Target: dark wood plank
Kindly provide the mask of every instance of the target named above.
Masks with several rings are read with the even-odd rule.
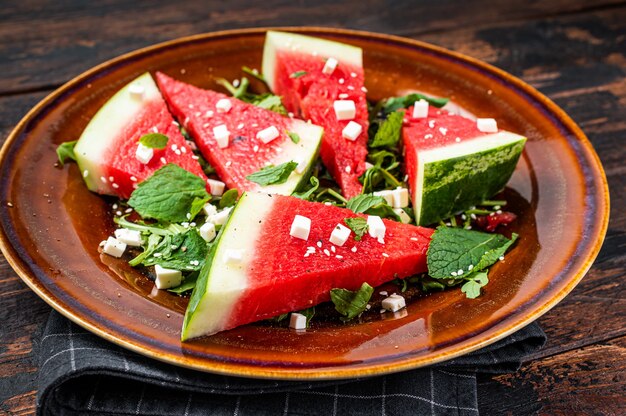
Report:
[[[323,26],[353,28],[401,35],[439,32],[460,27],[476,27],[555,14],[578,13],[582,11],[604,9],[623,4],[623,0],[605,0],[592,2],[583,0],[561,0],[522,2],[508,2],[505,7],[496,0],[483,0],[471,2],[455,2],[451,1],[425,2],[403,1],[383,2],[371,0],[348,2],[330,0],[296,2],[285,0],[211,2],[199,1],[174,2],[162,0],[147,2],[131,2],[120,0],[110,0],[86,3],[78,1],[54,2],[11,2],[0,9],[0,86],[0,92],[30,91],[58,85],[100,62],[141,47],[182,36],[210,31],[260,26],[295,25]]]

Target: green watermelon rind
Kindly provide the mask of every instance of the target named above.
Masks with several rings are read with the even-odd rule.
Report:
[[[513,173],[523,150],[526,138],[509,132],[502,132],[469,141],[465,146],[451,146],[447,152],[440,149],[422,152],[418,156],[418,172],[413,194],[413,201],[418,225],[427,225],[435,223],[481,202],[491,197],[503,189]]]

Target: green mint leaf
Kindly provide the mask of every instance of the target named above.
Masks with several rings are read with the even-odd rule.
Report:
[[[204,263],[208,250],[208,245],[195,228],[191,228],[187,232],[179,234],[165,236],[146,258],[141,262],[145,266],[150,266],[158,264],[163,267],[182,271],[189,270],[200,270]]]
[[[402,126],[404,115],[404,111],[397,111],[391,113],[378,129],[373,139],[369,145],[370,148],[391,147],[396,147],[400,139]]]
[[[158,234],[150,234],[147,240],[147,246],[145,247],[143,252],[128,262],[131,266],[135,267],[142,263],[144,260],[153,254],[161,241],[162,236]]]
[[[444,291],[447,287],[447,286],[440,282],[434,279],[426,277],[427,278],[424,278],[420,281],[421,285],[421,290],[425,292],[440,291]]]
[[[475,274],[468,278],[467,282],[461,287],[461,291],[466,294],[466,298],[473,299],[479,297],[481,288],[485,286],[489,281],[487,272],[482,271]]]
[[[356,217],[352,218],[345,218],[345,222],[348,226],[355,234],[355,240],[359,242],[364,234],[368,231],[368,227],[367,220],[361,217]]]
[[[331,299],[335,306],[335,308],[342,316],[341,320],[345,322],[355,318],[365,311],[367,305],[373,293],[374,289],[367,283],[363,283],[361,287],[358,291],[352,291],[345,289],[332,289],[330,292]]]
[[[460,279],[482,270],[495,262],[514,242],[516,237],[510,240],[499,234],[486,233],[459,228],[439,226],[433,235],[427,253],[427,262],[429,275],[436,279]]]
[[[417,101],[422,99],[426,101],[431,105],[435,107],[440,108],[444,106],[449,102],[449,98],[436,98],[417,93],[399,97],[392,97],[385,100],[382,105],[382,109],[384,113],[391,113],[396,111],[402,108],[407,108],[413,105]]]
[[[182,283],[178,286],[168,289],[168,291],[174,293],[178,294],[182,294],[195,288],[196,282],[199,275],[199,271],[194,271],[183,278]]]
[[[246,179],[264,186],[275,184],[280,184],[285,183],[290,175],[295,169],[297,166],[297,162],[290,161],[277,166],[272,166],[266,167],[256,172],[246,176]]]
[[[287,115],[287,111],[283,105],[280,97],[272,94],[266,93],[267,94],[258,95],[251,98],[247,101],[257,106],[283,115]],[[249,95],[252,96],[252,94]]]
[[[306,317],[306,326],[308,329],[311,319],[314,317],[315,313],[315,306],[308,308],[300,311],[298,312]]]
[[[235,205],[239,196],[238,190],[236,189],[230,189],[224,193],[221,198],[219,202],[219,208],[223,209],[224,208],[230,207]]]
[[[246,94],[248,94],[249,81],[246,77],[242,77],[238,87],[236,87],[227,80],[223,78],[216,78],[215,80],[217,84],[222,86],[235,98],[241,99],[244,101]]]
[[[267,85],[267,82],[263,75],[259,73],[259,71],[255,69],[252,69],[246,66],[242,66],[242,71],[247,74],[261,82]]]
[[[173,164],[167,164],[155,172],[146,180],[139,184],[137,188],[131,195],[128,204],[144,218],[150,218],[170,222],[182,222],[191,220],[193,216],[192,208],[196,210],[209,200],[210,196],[206,191],[205,181],[199,177]],[[187,214],[192,214],[190,219]]]
[[[320,184],[319,180],[315,177],[311,176],[309,180],[312,187],[308,190],[300,193],[296,192],[292,193],[292,196],[305,200],[310,200],[313,195],[318,189]]]
[[[156,149],[163,149],[167,146],[168,138],[166,135],[159,133],[150,133],[142,136],[139,140],[140,143],[146,147]]]
[[[69,160],[76,161],[76,158],[74,152],[74,148],[77,142],[78,141],[69,141],[60,144],[57,148],[56,151],[60,164],[63,166],[65,162]]]
[[[297,71],[291,74],[290,73],[290,78],[297,79],[295,78],[299,78],[307,74],[307,72],[302,70],[298,71]]]
[[[298,134],[294,132],[286,131],[287,135],[289,136],[293,143],[298,144],[300,141],[301,140],[299,135]]]
[[[379,216],[382,218],[391,218],[400,222],[400,218],[386,202],[382,197],[369,194],[361,194],[354,197],[347,202],[346,207],[356,213],[364,213]]]
[[[273,318],[270,318],[270,320],[272,320],[277,323],[282,321],[286,319],[289,315],[289,313],[285,313],[280,315],[279,315]]]

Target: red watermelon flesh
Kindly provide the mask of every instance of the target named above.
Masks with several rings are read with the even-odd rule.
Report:
[[[360,241],[355,241],[353,232],[344,246],[336,246],[328,241],[337,224],[345,225],[345,219],[364,215],[354,213],[350,210],[311,202],[291,197],[252,193],[246,193],[241,198],[224,229],[215,248],[211,265],[202,271],[188,308],[183,329],[183,339],[210,334],[291,311],[299,310],[330,300],[329,291],[334,288],[357,290],[363,282],[377,286],[396,277],[403,278],[427,271],[426,253],[433,230],[383,219],[386,229],[384,244],[366,234]],[[311,220],[310,234],[307,241],[290,236],[290,228],[295,215],[303,215]],[[242,250],[244,260],[238,265],[224,264],[224,254],[229,250]]]
[[[174,121],[149,74],[145,74],[127,85],[106,103],[92,119],[81,136],[74,150],[85,181],[91,190],[99,193],[114,195],[124,199],[128,198],[138,184],[167,163],[173,163],[206,180],[204,173]],[[155,132],[162,133],[168,137],[167,146],[163,149],[153,149],[153,156],[147,164],[141,163],[135,156],[140,137]],[[144,86],[143,98],[132,97],[128,90],[129,86],[135,84]]]
[[[248,174],[256,172],[269,165],[276,165],[300,158],[309,166],[316,157],[323,131],[320,127],[308,124],[300,120],[294,120],[276,113],[239,100],[214,91],[202,89],[186,83],[178,81],[162,73],[156,73],[157,82],[172,112],[195,140],[199,149],[229,188],[235,188],[241,191],[262,191],[289,194],[294,191],[305,176],[305,172],[293,172],[286,184],[264,187],[245,178]],[[216,143],[213,128],[224,124],[230,133],[229,145],[221,149]],[[256,137],[258,132],[274,125],[281,135],[267,144]],[[223,99],[228,99],[232,106],[228,112],[217,111],[216,104]],[[298,132],[301,141],[296,145],[289,137],[287,132]]]
[[[351,62],[342,56],[333,56],[327,55],[332,50],[325,46],[329,42],[336,46],[358,49],[360,59],[360,49],[345,45],[304,36],[268,31],[264,55],[264,73],[273,92],[281,96],[287,109],[302,118],[324,127],[325,132],[320,153],[323,162],[340,186],[345,197],[351,198],[361,193],[362,185],[357,179],[366,169],[368,117],[363,68],[360,62]],[[356,115],[353,121],[362,125],[362,131],[355,141],[348,140],[342,136],[342,132],[350,120],[337,120],[332,104],[337,100],[351,100],[355,103]],[[326,59],[331,57],[338,59],[338,65],[330,75],[322,73]],[[312,53],[305,50],[320,42],[324,42]],[[282,44],[284,36],[292,39],[291,44]],[[304,45],[302,49],[296,46]],[[266,64],[271,60],[271,65]]]

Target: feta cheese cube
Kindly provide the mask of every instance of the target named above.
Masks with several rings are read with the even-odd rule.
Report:
[[[296,173],[301,174],[304,172],[307,167],[307,164],[303,157],[299,156],[298,156],[293,159],[293,161],[298,164],[297,165],[295,169]]]
[[[429,104],[426,100],[420,99],[414,103],[413,111],[412,114],[412,118],[424,118],[428,117]]]
[[[219,212],[209,217],[208,217],[207,221],[212,223],[215,225],[221,225],[225,224],[229,216],[232,207],[228,207],[230,208],[226,208]]]
[[[348,239],[352,231],[347,227],[346,227],[341,224],[337,224],[337,225],[333,230],[330,237],[329,241],[334,244],[338,246],[343,246]]]
[[[103,247],[103,252],[111,256],[118,258],[122,256],[125,250],[127,245],[113,237],[108,237]]]
[[[356,107],[354,101],[350,100],[337,100],[333,102],[333,106],[336,116],[337,120],[351,120],[355,118],[356,112]]]
[[[128,90],[130,95],[133,99],[142,100],[143,100],[145,93],[145,88],[141,85],[136,83],[130,85]]]
[[[141,232],[136,230],[133,230],[122,228],[114,230],[115,237],[117,240],[122,242],[129,246],[137,247],[141,245],[142,241]]]
[[[269,143],[270,142],[279,137],[280,134],[278,130],[275,126],[271,126],[267,128],[258,132],[257,133],[256,138],[260,140],[265,144]]]
[[[199,230],[200,235],[205,241],[209,242],[213,240],[216,236],[216,229],[214,224],[209,222],[207,222],[201,226]]]
[[[399,215],[401,222],[407,224],[411,223],[412,220],[410,216],[401,208],[394,208],[393,211],[398,215]]]
[[[157,264],[155,267],[155,271],[156,275],[155,284],[158,289],[167,289],[181,285],[182,275],[181,271],[172,269],[165,268]]]
[[[338,62],[335,58],[329,57],[326,61],[324,66],[322,70],[323,74],[330,75],[333,73],[336,68],[338,64]]]
[[[386,226],[382,220],[379,216],[368,216],[367,220],[368,230],[369,235],[374,238],[380,239],[384,239],[386,230]]]
[[[225,183],[218,180],[211,179],[207,179],[207,183],[208,183],[210,187],[211,195],[217,196],[221,196],[224,192],[225,187]]]
[[[492,118],[479,118],[475,121],[477,122],[477,127],[479,131],[487,133],[494,133],[498,132],[498,129],[496,120]]]
[[[355,141],[361,133],[362,131],[362,127],[359,123],[352,121],[350,121],[342,131],[342,136],[347,139],[353,141]]]
[[[229,141],[230,133],[226,125],[222,124],[217,126],[213,128],[214,137],[217,143],[218,147],[223,148],[228,147]]]
[[[407,188],[399,187],[392,191],[392,208],[403,208],[408,206],[409,202],[409,194]]]
[[[213,215],[217,214],[217,209],[213,204],[207,203],[206,203],[203,208],[203,210],[206,216],[209,217]]]
[[[383,309],[388,310],[386,311],[396,312],[406,307],[406,303],[404,297],[394,294],[382,300],[382,305]]]
[[[289,327],[293,329],[300,330],[306,329],[306,316],[302,314],[298,313],[291,313],[290,316],[290,322]]]
[[[149,163],[152,158],[153,158],[154,152],[152,148],[147,147],[140,143],[139,142],[137,149],[135,153],[136,158],[140,163],[145,164]]]
[[[386,201],[388,205],[393,206],[393,201],[394,195],[392,190],[382,190],[384,191],[379,191],[373,192],[373,195],[382,197]]]
[[[309,236],[311,225],[311,221],[309,218],[299,215],[295,215],[294,219],[291,225],[290,232],[290,236],[301,239],[306,241]]]
[[[232,104],[230,100],[226,98],[225,98],[218,100],[216,104],[216,108],[218,112],[228,113],[231,109],[232,108]]]
[[[239,249],[226,249],[223,255],[223,260],[225,264],[236,265],[236,264],[240,264],[243,260],[243,250]]]

